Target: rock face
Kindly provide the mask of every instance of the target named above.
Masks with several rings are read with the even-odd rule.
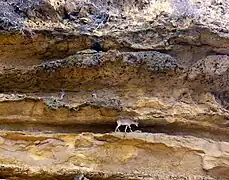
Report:
[[[192,136],[185,136],[181,137],[172,135],[143,133],[129,133],[125,134],[121,133],[91,134],[93,133],[69,134],[60,134],[50,135],[6,132],[1,134],[1,160],[2,176],[9,176],[9,174],[20,178],[61,179],[72,179],[79,171],[89,178],[96,179],[126,179],[130,178],[141,179],[174,179],[172,178],[184,179],[188,177],[196,179],[215,179],[210,176],[219,176],[223,178],[228,178],[228,161],[225,160],[229,155],[228,151],[229,143],[194,137]],[[43,177],[39,176],[43,173]]]
[[[229,5],[228,1],[170,0],[111,1],[101,0],[71,0],[67,1],[47,0],[31,1],[7,0],[0,2],[0,147],[0,178],[17,179],[84,179],[143,179],[229,179],[229,22]],[[118,118],[138,119],[139,127],[132,126],[133,133],[114,132]]]

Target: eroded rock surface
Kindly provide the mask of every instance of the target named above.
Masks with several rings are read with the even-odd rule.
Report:
[[[229,20],[228,13],[229,5],[227,1],[216,0],[208,1],[191,0],[139,1],[112,1],[100,0],[78,1],[39,0],[39,1],[6,0],[0,2],[0,146],[0,178],[19,179],[72,179],[84,176],[89,179],[225,179],[229,179],[229,58]],[[139,127],[133,127],[135,133],[113,133],[117,118],[139,119]],[[96,97],[90,94],[96,92]]]
[[[72,178],[77,174],[83,173],[86,177],[94,179],[98,178],[123,179],[133,177],[140,179],[146,178],[151,179],[169,179],[174,177],[181,179],[189,178],[200,179],[215,179],[210,176],[224,173],[224,178],[228,177],[228,169],[229,161],[228,162],[229,151],[228,153],[229,143],[214,141],[209,139],[197,138],[190,136],[175,136],[162,134],[140,133],[117,133],[95,134],[90,133],[74,134],[52,134],[48,135],[21,133],[16,133],[6,132],[1,134],[1,143],[0,147],[2,164],[1,165],[4,170],[1,174],[2,176],[10,174],[21,178],[25,177],[38,178],[40,173],[44,174],[43,179],[56,178],[64,179],[67,178]],[[43,168],[38,168],[39,165]]]

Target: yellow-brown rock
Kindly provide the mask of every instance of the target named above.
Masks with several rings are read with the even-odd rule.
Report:
[[[229,180],[229,28],[229,2],[220,0],[215,1],[201,0],[141,0],[137,1],[75,0],[41,0],[37,1],[8,0],[0,2],[0,179],[67,179],[71,180],[102,179],[168,180],[172,179],[181,180],[187,179],[202,180]],[[121,118],[139,121],[138,127],[131,125],[133,132],[124,133],[124,126],[119,127],[122,132],[115,132],[116,121]]]

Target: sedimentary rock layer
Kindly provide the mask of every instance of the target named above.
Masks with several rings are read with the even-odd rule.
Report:
[[[225,1],[201,1],[197,0],[187,1],[112,1],[100,0],[80,1],[74,0],[68,1],[44,0],[34,1],[9,0],[0,2],[0,143],[0,178],[19,179],[72,179],[84,176],[89,179],[229,179],[229,173],[229,74],[229,19],[228,14],[229,4]],[[134,133],[113,133],[118,118],[138,119],[139,127],[132,126]],[[92,91],[96,93],[96,98],[91,96]]]

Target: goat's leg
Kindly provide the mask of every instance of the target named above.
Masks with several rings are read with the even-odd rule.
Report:
[[[120,125],[117,125],[115,131],[116,133],[118,129],[119,132],[120,131],[119,128]]]
[[[127,129],[128,126],[125,127],[125,131],[126,133]]]
[[[133,132],[130,125],[128,126],[131,132]]]

